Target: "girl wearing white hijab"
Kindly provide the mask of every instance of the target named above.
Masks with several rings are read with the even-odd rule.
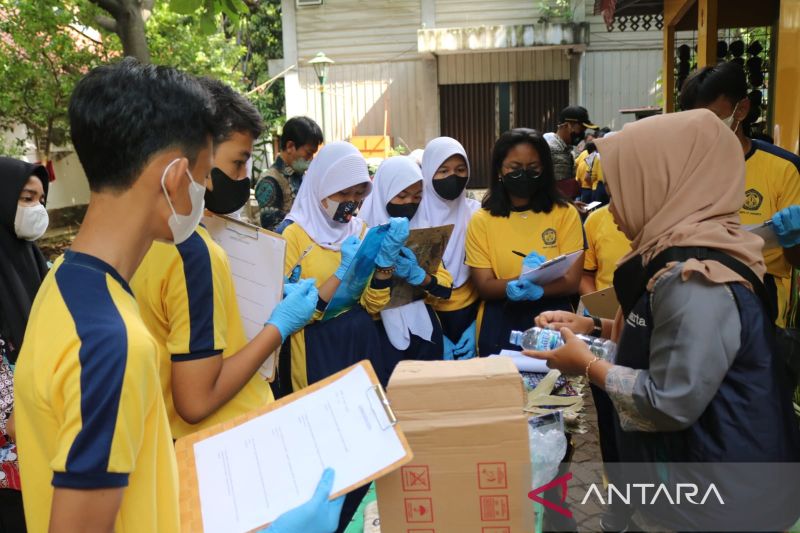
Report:
[[[315,278],[319,290],[320,300],[315,321],[319,318],[338,287],[367,229],[366,223],[355,215],[372,188],[365,159],[351,143],[333,142],[322,148],[309,167],[287,219],[293,221],[282,234],[288,243],[284,269],[289,273],[302,258],[300,278]],[[393,263],[377,270],[362,296],[360,304],[331,320],[312,323],[292,336],[290,365],[281,361],[281,386],[284,392],[288,378],[286,366],[290,368],[292,390],[296,391],[364,359],[372,360],[376,368],[380,368],[380,353],[378,337],[370,315],[379,313],[389,300]],[[382,249],[390,247],[395,259],[406,238],[396,244],[387,234]]]
[[[441,359],[443,355],[443,345],[441,325],[430,304],[423,300],[418,300],[403,306],[381,311],[377,325],[383,359],[387,366],[382,374],[388,378],[398,361],[409,359],[428,360]],[[378,169],[373,182],[374,190],[365,201],[361,215],[371,227],[387,223],[391,217],[403,217],[409,219],[410,229],[419,228],[416,215],[422,196],[422,176],[419,166],[411,159],[402,155],[386,159]],[[442,265],[434,276],[426,272],[419,266],[412,252],[407,248],[402,249],[395,276],[406,280],[409,284],[424,288],[428,295],[427,302],[449,298],[452,290],[452,278]]]
[[[478,294],[469,277],[469,268],[465,263],[465,242],[467,226],[473,212],[481,206],[478,202],[466,197],[466,186],[469,180],[470,168],[466,152],[459,142],[449,137],[440,137],[428,142],[422,158],[423,198],[414,223],[419,227],[433,227],[452,224],[454,228],[443,259],[443,265],[452,275],[454,289],[450,299],[436,302],[434,307],[443,327],[446,359],[465,359],[476,356],[475,333],[475,324],[478,308]]]

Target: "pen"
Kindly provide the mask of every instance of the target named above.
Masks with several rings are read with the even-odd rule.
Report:
[[[293,267],[289,270],[289,274],[287,275],[291,276],[294,269],[298,267],[302,261],[310,252],[313,248],[313,244],[307,247],[301,255]]]
[[[523,258],[527,257],[527,254],[521,253],[523,252],[516,251],[512,251],[512,253]]]

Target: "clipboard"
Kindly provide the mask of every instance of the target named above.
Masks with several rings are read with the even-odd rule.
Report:
[[[613,286],[602,290],[583,295],[580,299],[580,303],[582,307],[588,310],[590,314],[599,318],[614,320],[619,306],[615,291]],[[579,306],[578,314],[581,314]]]
[[[771,219],[759,224],[746,225],[742,228],[760,237],[761,237],[764,242],[763,251],[779,248],[780,244],[777,237],[772,220]]]
[[[281,300],[283,295],[283,272],[286,250],[286,240],[280,235],[225,215],[207,214],[202,221],[212,239],[226,251],[237,295],[237,310],[240,314],[246,337],[250,341],[263,329],[263,325]],[[258,372],[266,380],[271,382],[275,379],[279,350],[277,350],[265,360]]]
[[[583,249],[559,256],[551,260],[549,260],[530,270],[521,273],[518,280],[529,280],[538,285],[544,285],[563,277],[584,251]]]
[[[201,491],[196,460],[196,446],[230,430],[236,430],[262,416],[277,411],[286,406],[320,391],[347,377],[352,372],[365,372],[370,384],[364,392],[373,417],[380,430],[393,432],[399,442],[402,455],[399,459],[358,481],[333,493],[330,498],[338,497],[385,475],[408,463],[414,458],[405,436],[397,424],[397,419],[370,362],[364,360],[308,387],[254,411],[187,436],[177,440],[175,447],[179,474],[181,532],[186,533],[216,533],[216,530],[206,531],[201,504]],[[227,523],[224,532],[229,533],[236,533],[240,532]],[[255,531],[267,525],[266,523],[257,525],[245,531]],[[354,416],[368,416],[363,413],[354,413]]]

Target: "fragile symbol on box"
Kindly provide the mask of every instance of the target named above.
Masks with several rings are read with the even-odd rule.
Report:
[[[507,488],[507,481],[506,464],[503,462],[497,462],[495,463],[478,463],[478,484],[480,489],[503,489]]]
[[[509,520],[509,512],[508,495],[498,495],[496,496],[480,496],[481,521],[502,521]]]
[[[430,491],[430,479],[428,466],[413,465],[411,466],[405,466],[401,468],[401,473],[403,488],[404,491]]]
[[[405,504],[405,509],[406,521],[412,523],[428,523],[433,522],[433,515],[432,502],[431,498],[409,498],[404,500]]]
[[[481,533],[511,533],[510,527],[504,526],[497,527],[493,526],[491,527],[483,527],[481,531]]]

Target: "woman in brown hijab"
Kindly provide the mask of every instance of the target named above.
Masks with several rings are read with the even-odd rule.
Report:
[[[740,227],[738,214],[744,190],[744,163],[736,137],[716,116],[704,109],[655,117],[626,125],[617,136],[595,141],[603,162],[615,223],[631,241],[632,252],[620,261],[614,283],[622,308],[614,325],[604,320],[603,334],[618,342],[615,361],[600,360],[572,333],[590,333],[594,320],[562,312],[547,312],[537,317],[537,326],[560,328],[566,344],[555,351],[526,353],[567,374],[582,375],[607,393],[613,405],[612,430],[618,459],[623,464],[625,481],[668,482],[673,493],[676,482],[715,484],[727,496],[704,504],[701,512],[685,505],[639,506],[644,517],[670,529],[685,530],[786,530],[800,514],[800,487],[797,480],[800,443],[783,361],[776,352],[769,305],[757,296],[765,270],[761,254],[762,240]],[[714,470],[710,463],[761,463],[750,471],[742,464]],[[665,254],[676,254],[678,261],[665,261]],[[781,482],[790,471],[796,476],[788,483]],[[794,463],[794,468],[778,467],[775,463]],[[681,468],[679,463],[692,463],[692,468]]]

